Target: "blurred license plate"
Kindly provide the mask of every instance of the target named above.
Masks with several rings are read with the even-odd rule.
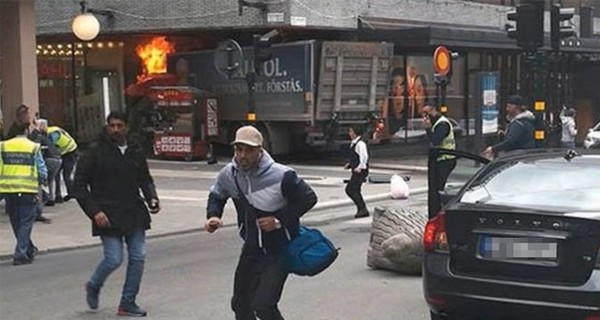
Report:
[[[494,237],[486,235],[480,236],[479,253],[483,258],[492,259],[502,259],[555,260],[557,259],[557,251],[558,243],[553,239],[534,238],[512,237]]]

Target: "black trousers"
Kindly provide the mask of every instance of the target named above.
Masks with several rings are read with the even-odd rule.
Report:
[[[368,175],[368,169],[364,169],[358,174],[353,171],[349,181],[345,189],[346,194],[352,199],[356,206],[358,211],[365,209],[366,205],[362,196],[361,192],[361,188],[364,181]]]
[[[76,150],[72,152],[62,156],[62,163],[60,168],[56,174],[55,179],[56,186],[55,187],[55,195],[58,199],[62,197],[60,180],[61,172],[67,191],[67,195],[72,196],[73,188],[73,175],[77,162],[79,158],[78,151]]]
[[[449,159],[451,160],[446,160],[437,162],[438,171],[437,186],[437,190],[442,192],[445,188],[445,186],[449,176],[452,172],[456,166],[456,159]]]
[[[284,259],[282,254],[265,254],[261,251],[256,249],[249,249],[245,247],[242,251],[235,273],[233,298],[231,302],[236,320],[254,320],[257,318],[263,320],[284,320],[279,310],[278,306],[288,274],[285,267]]]

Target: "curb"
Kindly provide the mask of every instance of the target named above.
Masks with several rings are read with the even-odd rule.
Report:
[[[85,249],[100,246],[102,243],[92,243],[90,244],[84,244],[41,250],[38,252],[38,256],[53,253],[67,252],[80,249]],[[345,199],[343,200],[337,200],[316,204],[311,210],[313,213],[333,208],[345,206],[354,203],[349,199]],[[191,233],[204,231],[204,227],[199,227],[197,228],[190,228],[190,229],[167,232],[146,236],[146,239],[151,239],[160,238],[178,235],[182,235]],[[387,199],[391,199],[389,193],[382,193],[380,194],[372,195],[364,197],[365,202],[374,201],[379,201]],[[428,188],[426,187],[411,189],[411,195],[421,194],[427,192]],[[6,261],[12,259],[13,255],[11,253],[6,255],[0,255],[0,261]],[[233,223],[224,224],[221,228],[236,226],[236,222],[231,222]],[[340,217],[330,217],[325,220],[335,220]],[[310,219],[315,219],[318,215],[310,216]],[[348,216],[349,220],[352,217]]]
[[[313,207],[312,211],[320,211],[337,207],[339,207],[350,204],[353,204],[352,200],[348,199],[343,199],[345,200],[340,200],[325,202],[321,204],[318,204]],[[391,199],[389,193],[383,193],[364,197],[365,202],[374,201],[379,201],[387,199]],[[419,194],[427,192],[428,188],[423,187],[421,188],[416,188],[411,191],[411,195]]]
[[[423,173],[427,173],[428,169],[426,166],[422,166],[402,165],[391,164],[377,163],[370,163],[368,168],[379,169],[397,170],[402,171],[409,171]]]

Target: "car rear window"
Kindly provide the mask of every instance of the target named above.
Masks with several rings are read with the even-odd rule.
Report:
[[[559,158],[529,161],[518,161],[506,163],[477,180],[463,196],[460,202],[479,203],[556,211],[565,211],[576,210],[593,211],[600,210],[600,157],[578,157],[569,161]]]

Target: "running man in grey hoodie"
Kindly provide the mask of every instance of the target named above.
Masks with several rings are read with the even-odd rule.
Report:
[[[204,228],[211,233],[217,230],[222,224],[223,209],[228,199],[232,197],[237,213],[239,235],[245,240],[234,278],[234,290],[231,305],[237,320],[253,320],[257,317],[262,320],[283,320],[278,305],[288,273],[283,254],[288,241],[288,235],[292,237],[298,234],[299,218],[316,204],[317,198],[314,192],[296,173],[292,168],[276,163],[262,147],[263,138],[260,132],[252,126],[244,126],[236,131],[233,160],[220,171],[210,190],[207,206],[207,220]]]

